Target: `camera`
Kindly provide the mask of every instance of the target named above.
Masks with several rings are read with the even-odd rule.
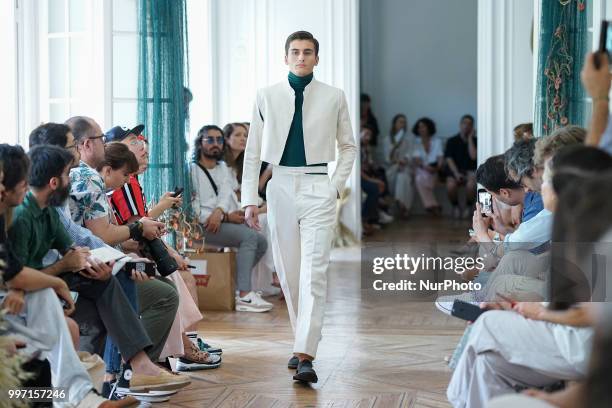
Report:
[[[164,277],[169,275],[179,269],[178,265],[174,258],[169,254],[165,245],[161,239],[157,238],[150,240],[142,238],[140,242],[141,243],[143,256],[154,261],[157,267],[157,271]]]

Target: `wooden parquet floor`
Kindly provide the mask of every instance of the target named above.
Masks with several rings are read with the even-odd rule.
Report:
[[[275,308],[269,313],[206,312],[198,330],[206,340],[223,348],[223,365],[218,369],[190,373],[192,384],[159,407],[244,407],[252,408],[321,407],[449,407],[444,393],[451,374],[443,358],[451,354],[465,326],[460,320],[439,313],[431,301],[411,301],[380,304],[361,299],[359,248],[334,250],[330,271],[325,325],[315,366],[320,381],[310,387],[294,383],[286,364],[292,349],[292,335],[284,302],[273,300]],[[423,217],[416,217],[404,222],[397,223],[369,238],[369,242],[390,242],[394,240],[426,241],[441,240],[458,242],[465,240],[468,223]]]

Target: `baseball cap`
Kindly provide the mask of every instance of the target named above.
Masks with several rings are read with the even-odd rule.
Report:
[[[116,142],[121,141],[131,134],[138,136],[141,134],[144,129],[144,125],[140,124],[131,129],[125,127],[117,126],[112,128],[105,133],[105,140],[108,144],[108,142]]]

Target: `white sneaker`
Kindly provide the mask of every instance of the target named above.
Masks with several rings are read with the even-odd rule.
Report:
[[[394,218],[383,210],[380,210],[379,213],[379,222],[382,224],[388,224],[392,222],[393,222]]]
[[[236,311],[257,312],[267,312],[273,308],[273,304],[266,301],[262,298],[260,293],[258,293],[251,291],[245,297],[236,296]]]
[[[451,315],[452,308],[455,300],[461,300],[465,302],[470,303],[474,305],[479,305],[479,302],[475,301],[474,295],[470,292],[466,292],[466,293],[455,295],[441,296],[436,299],[435,304],[438,310],[448,315]]]

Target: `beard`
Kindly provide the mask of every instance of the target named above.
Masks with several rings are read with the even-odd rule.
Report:
[[[204,157],[211,159],[219,160],[223,157],[223,153],[221,149],[212,149],[207,151],[205,150],[204,149],[202,153]]]
[[[59,188],[52,193],[49,197],[49,205],[53,207],[59,207],[63,205],[69,197],[70,189],[70,184],[68,184]]]

